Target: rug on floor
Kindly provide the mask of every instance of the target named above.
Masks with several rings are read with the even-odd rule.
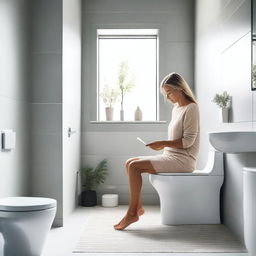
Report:
[[[177,252],[175,253],[183,252],[187,253],[192,252],[247,252],[246,248],[232,232],[228,228],[223,225],[179,225],[167,226],[161,224],[160,208],[149,206],[145,207],[145,214],[141,216],[139,221],[132,224],[123,231],[118,231],[114,230],[113,225],[119,222],[126,212],[127,206],[121,206],[113,208],[105,208],[98,206],[93,209],[84,224],[84,229],[76,247],[73,252],[82,253],[95,252],[93,253],[104,252],[142,252]]]

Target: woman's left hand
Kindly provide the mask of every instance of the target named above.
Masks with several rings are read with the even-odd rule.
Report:
[[[156,150],[161,150],[166,146],[162,144],[164,143],[160,141],[156,141],[151,143],[150,143],[145,146],[149,146],[151,149]]]

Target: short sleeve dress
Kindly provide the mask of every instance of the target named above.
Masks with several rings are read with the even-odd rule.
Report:
[[[140,159],[150,160],[151,163],[155,171],[159,173],[162,172],[191,172],[195,169],[196,165],[196,161],[199,149],[200,129],[200,119],[198,105],[195,103],[191,103],[184,106],[180,106],[175,104],[172,111],[172,117],[170,122],[168,126],[168,140],[174,140],[182,138],[183,149],[172,148],[170,147],[165,147],[162,154],[155,155],[151,156],[139,156]]]

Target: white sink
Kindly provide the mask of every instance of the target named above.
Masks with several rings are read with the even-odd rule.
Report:
[[[222,152],[233,153],[252,152],[256,152],[256,131],[227,131],[223,132],[209,132],[209,140],[211,145],[217,150]]]

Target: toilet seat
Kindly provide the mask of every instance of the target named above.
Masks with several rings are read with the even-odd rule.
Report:
[[[48,198],[40,197],[6,197],[0,199],[0,211],[20,212],[35,211],[44,210],[56,207],[56,201],[57,200]]]
[[[159,173],[157,173],[157,175],[166,176],[210,176],[209,173],[205,172],[201,170],[195,170],[192,172],[179,172],[175,173],[171,172]]]
[[[208,159],[207,163],[204,169],[200,170],[195,170],[192,172],[160,172],[154,175],[165,176],[207,176],[210,178],[214,176],[224,176],[223,165],[223,152],[218,152],[214,150],[209,150]]]

